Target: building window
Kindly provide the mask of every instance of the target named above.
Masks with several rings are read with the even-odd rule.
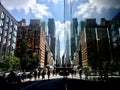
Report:
[[[7,35],[7,31],[4,31],[4,37],[8,36]]]
[[[9,17],[7,15],[6,22],[9,22]]]
[[[5,30],[9,29],[8,28],[8,24],[5,25]]]
[[[0,36],[2,33],[2,28],[0,28]]]
[[[0,20],[0,26],[3,26],[3,20]]]
[[[1,19],[4,19],[5,16],[3,12],[1,14]]]
[[[1,35],[0,37],[0,43],[1,41]]]
[[[15,49],[15,43],[13,43],[12,46],[13,49]]]
[[[10,41],[8,41],[8,46],[10,46]]]
[[[17,25],[14,25],[14,28],[17,32],[18,28]]]
[[[11,26],[9,30],[11,30],[9,32],[11,33],[12,32],[12,28]]]
[[[11,34],[10,33],[8,37],[10,41],[11,38]]]
[[[17,36],[17,32],[15,30],[14,32],[14,36],[16,37]]]
[[[7,43],[6,42],[6,38],[3,38],[3,44]]]
[[[13,21],[11,19],[10,24],[10,26],[13,26]]]
[[[16,41],[16,37],[13,37],[14,44]]]

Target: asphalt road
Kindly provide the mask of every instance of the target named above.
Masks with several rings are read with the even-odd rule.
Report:
[[[86,80],[70,79],[61,78],[57,79],[43,80],[34,81],[30,81],[22,83],[12,84],[13,85],[8,84],[4,84],[1,86],[0,84],[0,90],[77,90],[86,89],[90,89],[94,90],[101,89],[108,90],[114,88],[114,89],[117,88],[119,89],[120,87],[120,80],[116,79],[111,80],[107,81],[90,81]]]

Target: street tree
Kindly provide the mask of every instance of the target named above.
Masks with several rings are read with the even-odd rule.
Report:
[[[14,70],[19,70],[20,68],[20,59],[17,57],[10,55],[5,55],[4,60],[3,62],[4,66],[3,68],[7,71]]]

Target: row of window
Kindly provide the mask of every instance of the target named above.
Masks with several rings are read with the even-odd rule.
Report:
[[[17,32],[18,28],[17,24],[15,24],[13,20],[3,12],[0,12],[0,43],[2,40],[2,45],[5,45],[10,46],[11,44],[13,50],[14,49],[15,49],[16,44]]]
[[[8,28],[9,24],[12,28],[13,26],[16,31],[17,29],[18,28],[16,24],[14,26],[13,20],[11,20],[9,16],[5,15],[4,12],[1,12],[0,17],[0,26],[3,26],[3,24],[6,23],[5,28]],[[5,22],[5,21],[6,21],[7,22]]]

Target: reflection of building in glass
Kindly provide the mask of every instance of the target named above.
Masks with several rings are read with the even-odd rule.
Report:
[[[91,60],[95,59],[96,54],[95,56],[96,50],[96,38],[95,33],[96,19],[87,19],[85,22],[85,27],[82,29],[85,29],[80,31],[82,31],[81,38],[81,50],[82,64],[84,66],[88,66],[89,64],[90,58]],[[91,57],[89,56],[94,55]]]
[[[12,17],[10,13],[1,5],[1,2],[0,5],[0,60],[2,60],[4,55],[9,54],[10,55],[14,55],[14,53],[16,46],[16,40],[18,27],[18,23],[17,22],[14,18],[15,17]]]
[[[67,34],[66,37],[66,41],[65,54],[64,61],[65,59],[65,65],[69,67],[70,67],[71,63],[70,56],[70,46],[69,48],[70,44],[69,40],[70,42],[68,33],[65,34]]]
[[[77,18],[73,18],[71,25],[71,58],[73,61],[74,53],[75,52],[78,42],[78,36],[77,38],[78,32],[78,23]]]
[[[113,53],[112,52],[113,56],[113,59],[118,62],[120,62],[120,13],[119,13],[112,19],[110,28],[111,32],[111,35],[112,39],[111,37],[112,41],[112,45],[113,49],[112,47]]]
[[[96,19],[86,19],[85,24],[84,30],[81,31],[83,31],[81,37],[81,49],[82,65],[85,66],[90,66],[93,68],[91,69],[96,69],[105,62],[110,62],[111,60],[110,48],[109,37],[108,28],[109,30],[108,26],[103,24],[103,23],[102,21],[101,25],[97,25],[96,23]]]

